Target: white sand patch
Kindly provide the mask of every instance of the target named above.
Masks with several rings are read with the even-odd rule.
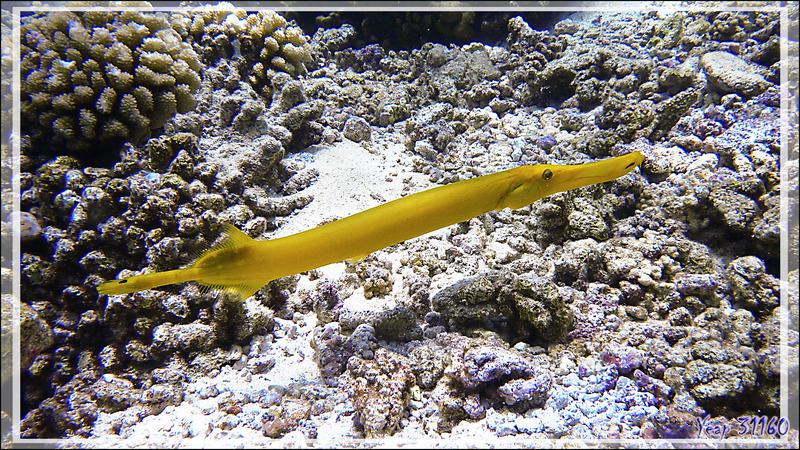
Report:
[[[306,169],[314,168],[319,172],[318,179],[301,193],[313,195],[315,200],[293,213],[285,225],[274,231],[270,238],[282,237],[311,229],[325,222],[346,217],[408,195],[438,186],[428,180],[426,175],[412,171],[409,155],[405,154],[403,143],[377,138],[375,129],[372,143],[366,146],[346,139],[331,145],[321,145],[291,155],[286,158],[303,161]],[[391,252],[385,249],[380,258],[392,261],[394,284],[393,295],[399,295],[403,279],[395,272],[401,266],[400,259],[406,252]],[[322,276],[329,279],[339,279],[346,269],[344,263],[336,263],[317,269]],[[418,237],[422,239],[435,235],[447,236],[448,227]],[[361,301],[352,301],[359,304],[365,300],[362,293]],[[408,184],[412,187],[403,191]]]
[[[401,197],[404,184],[403,178],[413,177],[415,184],[429,187],[433,186],[423,174],[411,173],[409,168],[400,165],[397,161],[403,150],[402,144],[396,143],[376,146],[375,153],[371,153],[364,146],[346,139],[331,145],[324,145],[291,155],[286,159],[298,159],[306,162],[306,168],[315,168],[319,173],[318,179],[301,193],[314,195],[314,200],[308,205],[292,214],[286,224],[274,232],[271,238],[281,237],[307,230],[318,226],[321,222],[346,217]]]

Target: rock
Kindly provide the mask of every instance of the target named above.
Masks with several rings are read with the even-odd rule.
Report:
[[[513,405],[519,403],[529,402],[533,406],[539,406],[543,405],[552,383],[552,378],[549,372],[543,369],[536,369],[537,375],[529,379],[516,379],[509,382],[500,387],[498,391],[508,405]]]
[[[356,142],[369,141],[371,137],[371,129],[369,123],[361,117],[352,117],[346,121],[343,131],[344,136],[352,141]]]
[[[533,378],[541,375],[541,373],[533,362],[525,357],[519,352],[505,348],[492,341],[460,337],[449,335],[442,336],[441,341],[448,344],[451,348],[450,364],[445,371],[454,381],[468,390],[476,390],[495,383],[507,381],[517,378]]]
[[[498,281],[498,275],[490,272],[473,277],[462,279],[436,293],[431,300],[431,308],[439,314],[444,321],[449,322],[450,327],[459,327],[480,324],[488,328],[490,318],[501,316],[496,299],[496,285]]]
[[[534,277],[519,277],[507,271],[492,271],[481,275],[461,280],[439,291],[431,300],[432,309],[440,314],[451,328],[467,328],[478,325],[486,329],[502,333],[512,331],[516,337],[532,337],[548,340],[553,340],[565,335],[567,328],[573,323],[573,314],[559,295],[556,284],[544,278]]]
[[[339,319],[342,329],[349,330],[354,330],[361,324],[367,324],[374,328],[376,337],[393,340],[408,341],[419,339],[422,335],[422,330],[416,322],[415,314],[407,307],[403,305],[398,305],[394,307],[386,310],[355,310],[343,308],[339,314]]]
[[[770,314],[773,308],[779,306],[779,281],[773,276],[766,273],[766,266],[762,260],[754,256],[744,256],[733,261],[726,267],[725,274],[731,289],[734,300],[741,303],[758,317]]]
[[[753,219],[755,219],[758,213],[758,205],[755,201],[744,195],[728,190],[715,190],[710,193],[709,199],[716,210],[722,215],[724,223],[733,230],[740,232],[745,230]]]
[[[365,324],[360,324],[353,332],[344,343],[343,349],[345,356],[345,361],[351,356],[357,356],[364,359],[373,359],[374,355],[373,351],[378,347],[375,335],[375,330],[372,326]]]
[[[748,63],[742,58],[727,52],[716,51],[707,53],[701,58],[701,64],[709,80],[709,86],[723,93],[733,92],[748,97],[756,96],[768,88],[773,84],[766,80],[757,66]]]
[[[726,364],[712,364],[702,360],[696,360],[689,363],[684,374],[684,379],[686,384],[693,396],[701,405],[734,398],[743,393],[754,388],[756,383],[756,375],[753,370],[745,367],[741,368]]]
[[[342,349],[344,339],[340,333],[339,322],[333,322],[314,329],[310,344],[315,350],[314,358],[321,371],[322,376],[331,384],[332,379],[343,373],[345,361]]]
[[[22,211],[23,212],[14,211],[9,216],[9,222],[13,223],[15,215],[19,217],[20,231],[20,240],[24,241],[33,240],[41,234],[41,228],[36,217],[30,213]]]
[[[409,353],[409,358],[411,361],[411,368],[417,378],[418,385],[424,389],[433,389],[438,381],[444,374],[448,352],[447,348],[439,344],[434,340],[430,339],[426,339],[423,344],[415,347]]]
[[[697,437],[699,432],[697,425],[696,417],[690,413],[678,410],[673,404],[662,408],[658,414],[653,417],[652,421],[655,426],[655,429],[659,437],[667,439],[684,439]]]
[[[434,44],[432,48],[428,52],[427,57],[427,61],[430,66],[434,68],[438,68],[447,62],[448,54],[447,47],[443,45],[439,44]]]
[[[155,350],[159,352],[184,351],[193,351],[210,348],[215,341],[216,337],[212,326],[199,323],[173,325],[172,323],[167,322],[158,326],[153,329],[153,341],[151,345],[151,350]]]
[[[640,389],[653,394],[659,402],[668,403],[674,395],[674,391],[663,381],[649,376],[637,369],[633,373],[633,377]]]
[[[20,323],[19,327],[21,346],[21,369],[27,369],[37,356],[44,350],[53,345],[54,342],[53,331],[47,321],[43,320],[36,311],[25,303],[20,303]],[[6,324],[4,319],[12,317],[13,300],[11,296],[4,294],[2,298],[3,309],[4,327]],[[4,340],[6,331],[12,329],[9,323],[9,328],[3,328],[4,332]],[[7,375],[4,367],[3,372],[3,378],[5,381]]]
[[[136,389],[130,381],[110,374],[105,374],[96,381],[90,388],[99,408],[104,412],[109,413],[123,410],[139,402],[142,395],[142,389]]]
[[[562,338],[572,324],[574,319],[572,311],[565,303],[559,292],[555,283],[543,277],[529,276],[520,276],[511,288],[504,286],[499,295],[499,299],[505,300],[512,311],[516,311],[521,323],[519,327],[521,331],[528,330],[535,337],[546,340],[556,340]]]

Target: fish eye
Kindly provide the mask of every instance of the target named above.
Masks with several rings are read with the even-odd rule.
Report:
[[[550,169],[546,169],[545,171],[544,169],[542,176],[543,180],[547,181],[551,179],[553,175],[553,173]]]

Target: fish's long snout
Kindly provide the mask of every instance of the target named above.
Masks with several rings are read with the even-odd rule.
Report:
[[[630,172],[642,163],[644,158],[640,152],[636,151],[621,156],[591,163],[578,165],[570,165],[558,166],[553,170],[554,174],[550,185],[552,193],[570,190],[585,186],[611,181],[625,175]]]

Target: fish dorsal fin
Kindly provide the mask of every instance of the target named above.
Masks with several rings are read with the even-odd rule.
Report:
[[[255,240],[232,224],[223,224],[220,234],[226,237],[218,244],[211,248],[215,249],[227,247],[238,247],[248,245]]]
[[[221,263],[219,257],[223,257],[224,249],[234,249],[250,245],[256,241],[233,225],[229,224],[224,224],[221,229],[220,234],[221,237],[216,244],[202,253],[195,263],[196,266],[202,267],[209,263],[213,265]],[[234,285],[211,283],[204,283],[201,278],[196,281],[206,288],[219,290],[237,295],[242,300],[252,295],[266,284],[261,281],[246,284]]]
[[[229,224],[222,225],[220,234],[221,238],[215,244],[199,253],[192,266],[202,266],[206,258],[216,253],[220,250],[227,249],[231,249],[252,244],[255,240],[243,232],[233,225]]]

